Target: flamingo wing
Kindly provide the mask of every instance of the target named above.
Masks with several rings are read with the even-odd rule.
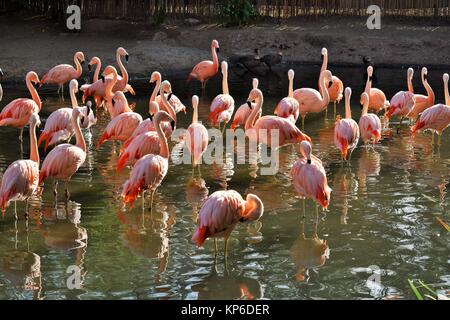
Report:
[[[36,104],[34,100],[26,98],[19,98],[14,100],[4,107],[0,115],[0,126],[11,125],[9,126],[23,127],[28,124],[30,117],[32,113],[38,113],[40,110],[39,106]]]

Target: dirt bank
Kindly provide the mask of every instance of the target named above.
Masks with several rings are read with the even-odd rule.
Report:
[[[325,46],[330,50],[330,64],[360,64],[363,56],[368,55],[372,56],[378,65],[443,65],[444,68],[450,64],[450,43],[447,38],[450,33],[450,26],[430,26],[423,23],[388,21],[382,20],[382,30],[371,31],[366,28],[364,19],[348,18],[311,21],[291,21],[285,24],[260,24],[241,29],[202,24],[195,26],[189,26],[181,22],[168,23],[159,27],[123,21],[94,19],[90,20],[82,20],[82,30],[78,33],[64,32],[64,27],[43,17],[33,17],[21,15],[0,15],[0,66],[6,74],[6,82],[22,80],[27,71],[34,70],[41,75],[51,67],[60,63],[71,63],[73,53],[78,50],[82,50],[88,58],[96,55],[102,58],[104,65],[113,63],[115,49],[119,46],[125,47],[131,55],[127,68],[134,77],[148,76],[156,68],[167,74],[178,70],[188,70],[198,61],[210,57],[209,46],[211,39],[215,38],[219,40],[221,47],[221,60],[235,54],[251,54],[254,48],[259,48],[262,55],[276,52],[279,44],[284,46],[284,61],[298,61],[310,63],[320,63],[320,49]]]

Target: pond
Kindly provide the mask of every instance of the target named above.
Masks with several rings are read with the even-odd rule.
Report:
[[[414,298],[406,279],[421,279],[435,288],[448,290],[450,283],[448,234],[435,218],[440,217],[449,222],[447,190],[450,174],[450,142],[448,131],[444,134],[441,147],[430,145],[431,134],[418,134],[414,140],[405,125],[398,134],[392,129],[374,149],[358,146],[349,165],[342,165],[339,152],[333,144],[334,116],[331,104],[327,116],[322,114],[306,118],[306,132],[314,141],[314,152],[324,163],[332,193],[330,211],[317,213],[311,201],[306,202],[307,219],[302,223],[302,201],[297,198],[289,178],[289,169],[298,158],[297,148],[288,145],[280,150],[280,171],[274,176],[261,176],[256,166],[234,164],[227,155],[225,164],[201,166],[201,178],[193,179],[190,165],[169,163],[169,172],[156,193],[152,212],[142,210],[138,202],[132,210],[122,208],[120,188],[130,172],[116,173],[117,154],[109,142],[97,150],[95,146],[110,117],[98,110],[98,124],[92,129],[88,159],[70,183],[71,199],[66,202],[61,191],[56,203],[49,181],[41,194],[30,202],[28,222],[24,217],[25,205],[18,202],[19,221],[15,222],[13,216],[14,204],[10,205],[0,223],[0,299],[353,299]],[[225,188],[234,189],[243,194],[251,192],[260,196],[265,206],[264,215],[259,222],[238,225],[230,239],[227,269],[221,251],[215,262],[213,241],[207,240],[203,249],[198,249],[191,239],[201,202],[206,195]],[[1,127],[0,132],[0,173],[21,156],[17,129]],[[265,95],[263,114],[271,114],[277,101],[287,93],[287,77],[275,75],[259,79]],[[377,86],[385,91],[388,97],[406,88],[406,69],[379,69]],[[354,119],[360,117],[359,96],[364,83],[360,68],[332,68],[354,92],[352,106]],[[188,107],[188,114],[178,113],[178,127],[188,128],[192,116],[190,95],[200,92],[197,85],[189,84],[180,79],[173,82],[174,91]],[[251,85],[251,77],[238,78],[232,75],[230,89],[238,105],[244,103]],[[318,66],[296,66],[296,86],[315,86]],[[208,92],[200,100],[200,118],[206,123],[210,102],[219,90],[219,79],[208,83]],[[140,96],[128,98],[142,115],[146,115],[151,86],[137,90]],[[63,105],[53,94],[44,94],[44,105],[41,115],[43,123],[51,112]],[[442,70],[430,70],[430,80],[439,102],[443,100]],[[21,88],[6,88],[2,106],[15,97],[28,94]],[[71,288],[69,278],[74,270],[81,271],[82,289]],[[380,273],[380,282],[367,285],[366,281],[372,274],[371,269]],[[25,129],[24,156],[29,154],[28,133]],[[416,71],[415,88],[423,93]],[[342,115],[344,106],[342,102],[337,111]]]

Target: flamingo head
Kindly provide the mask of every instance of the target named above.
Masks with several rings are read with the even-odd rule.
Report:
[[[254,89],[258,88],[259,84],[259,82],[258,78],[253,78],[252,83],[252,85],[253,89]]]
[[[166,112],[161,110],[157,112],[154,119],[155,119],[155,126],[158,126],[160,122],[165,121],[167,121],[171,123],[172,131],[175,129],[175,120]]]
[[[129,57],[128,52],[122,47],[118,47],[120,48],[117,48],[116,54],[120,56],[125,56],[125,59],[127,63],[129,59]]]
[[[362,107],[363,109],[364,107],[365,106],[369,104],[369,97],[367,93],[365,92],[364,92],[361,94],[360,103]]]
[[[345,90],[345,95],[346,99],[350,99],[352,93],[352,89],[349,87],[348,86]]]
[[[78,81],[76,79],[72,79],[69,84],[69,90],[75,92],[73,93],[77,93],[79,90],[78,85]]]
[[[422,70],[422,74],[423,80],[425,83],[428,79],[428,71],[426,67],[423,67]]]
[[[414,69],[412,68],[408,68],[407,75],[409,79],[412,79],[414,75]]]
[[[247,103],[251,109],[251,104],[253,101],[260,100],[262,99],[263,95],[261,91],[262,90],[256,89],[252,89],[254,90],[251,90],[247,99]]]
[[[211,48],[215,48],[216,52],[218,53],[220,50],[219,44],[217,40],[214,39],[213,41],[212,39]]]
[[[199,97],[197,95],[193,95],[192,98],[192,103],[193,109],[197,109],[199,104]]]
[[[112,74],[116,76],[117,76],[117,69],[113,66],[110,65],[108,66],[104,69],[102,77],[102,81],[104,82],[104,77],[105,77],[110,74]]]
[[[72,113],[72,118],[73,118],[78,121],[79,118],[80,120],[80,122],[83,123],[84,121],[85,116],[84,115],[81,108],[79,107],[74,107]]]
[[[450,82],[449,81],[449,74],[447,73],[446,72],[443,76],[443,81],[446,83]],[[1,73],[1,68],[0,71]]]
[[[88,68],[90,72],[92,68],[92,65],[96,65],[100,63],[101,59],[100,61],[100,58],[97,57],[93,57],[88,64]]]
[[[39,84],[40,82],[38,75],[33,71],[31,71],[27,73],[26,80],[33,83],[35,85]]]
[[[169,81],[166,80],[162,82],[160,88],[160,94],[162,98],[164,94],[168,94],[167,99],[170,100],[172,93],[172,89],[171,85]]]
[[[327,48],[322,48],[321,53],[322,61],[323,61],[325,57],[326,57],[328,53]]]
[[[153,83],[157,81],[161,81],[162,76],[161,76],[160,72],[156,71],[154,71],[151,76],[149,83]]]
[[[80,61],[81,64],[83,64],[85,60],[85,57],[83,52],[79,51],[80,52],[76,52],[75,55],[75,60],[76,58],[79,62]]]
[[[288,72],[288,79],[291,81],[294,79],[295,73],[293,69],[290,69]]]
[[[157,102],[155,101],[151,101],[149,104],[149,111],[150,121],[154,115],[159,111],[159,106]]]
[[[222,73],[224,76],[227,75],[228,71],[228,63],[226,61],[222,61],[221,65],[221,69]]]
[[[370,77],[370,81],[372,80],[371,77],[372,79],[373,73],[373,68],[372,66],[368,66],[367,68],[367,72],[369,79]]]
[[[31,129],[34,125],[35,126],[39,127],[41,124],[40,118],[38,114],[36,113],[32,113],[30,117],[29,122],[29,123]]]
[[[254,221],[259,220],[262,216],[264,212],[264,205],[260,198],[257,195],[249,193],[246,198],[246,202],[244,211],[241,215],[241,219],[240,220],[241,222],[248,221]]]
[[[312,146],[311,147],[311,143],[305,140],[300,143],[300,151],[303,157],[307,159],[307,163],[310,164],[311,164]]]

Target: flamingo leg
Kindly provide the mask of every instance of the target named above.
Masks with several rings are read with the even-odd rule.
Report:
[[[214,238],[214,246],[215,250],[214,252],[214,256],[217,257],[218,247],[217,242],[217,238]]]
[[[434,145],[434,139],[435,133],[436,132],[432,131],[432,143],[430,144]]]
[[[198,171],[199,177],[201,177],[201,173],[200,164],[198,164],[197,168],[198,166]]]
[[[28,219],[29,202],[28,197],[26,200],[25,215],[24,214],[26,220],[27,219]]]
[[[224,243],[224,252],[225,264],[227,263],[227,259],[228,247],[228,239],[230,238],[226,237]]]
[[[317,235],[317,231],[319,219],[319,211],[318,206],[319,205],[315,204],[316,208],[316,219],[314,227],[314,236],[316,239]]]
[[[305,116],[302,116],[302,130],[305,131]]]
[[[17,201],[14,201],[14,218],[16,222],[18,220],[17,211]]]
[[[336,118],[336,101],[334,101],[334,118]]]
[[[152,190],[151,194],[151,198],[150,209],[151,211],[153,208],[153,204],[154,194],[156,190]]]
[[[142,199],[142,213],[144,213],[145,207],[145,191],[143,191],[141,195]]]
[[[68,186],[68,181],[65,181],[65,196],[67,201],[70,197],[70,194]]]
[[[61,89],[62,94],[61,95],[62,101],[64,101],[64,84],[62,84],[61,87],[62,91]]]
[[[402,123],[403,118],[400,118],[400,120],[399,124],[397,128],[397,134],[399,134],[401,125]]]
[[[223,136],[227,123],[228,122],[225,122],[221,131],[222,135]]]
[[[56,179],[54,182],[54,190],[53,192],[56,199],[57,197],[57,192],[58,182]]]
[[[303,222],[306,218],[306,207],[305,202],[306,204],[306,200],[304,197],[302,201],[303,213],[302,220]]]
[[[438,146],[442,145],[441,144],[441,134],[438,133]]]

